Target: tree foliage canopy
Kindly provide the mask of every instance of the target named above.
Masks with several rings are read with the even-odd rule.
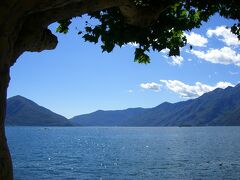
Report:
[[[165,8],[158,16],[156,19],[146,26],[136,26],[128,23],[126,19],[122,14],[120,9],[118,7],[87,14],[92,18],[97,19],[99,23],[93,26],[86,23],[85,32],[78,32],[85,40],[94,43],[101,41],[102,43],[101,47],[103,51],[111,52],[117,44],[120,47],[131,42],[139,44],[135,51],[135,61],[142,63],[149,63],[151,58],[145,53],[151,50],[160,51],[166,48],[170,49],[169,56],[175,56],[180,54],[180,48],[186,45],[187,41],[183,31],[190,31],[194,28],[199,28],[204,21],[206,22],[213,15],[217,13],[226,18],[236,20],[237,23],[232,25],[231,30],[240,40],[240,2],[237,0],[217,0],[219,1],[207,0],[202,1],[196,0],[158,0],[160,1],[152,0],[132,0],[137,10],[142,10],[143,16],[145,16],[157,7],[164,6]],[[57,32],[64,33],[68,33],[68,27],[71,23],[71,19],[66,19],[59,21],[59,27],[57,28]]]

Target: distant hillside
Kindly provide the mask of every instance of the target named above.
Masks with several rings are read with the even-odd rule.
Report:
[[[217,89],[211,92],[207,93],[196,99],[186,101],[173,104],[169,103],[164,103],[143,113],[137,115],[133,118],[128,120],[129,124],[127,125],[136,126],[220,126],[224,125],[228,126],[235,125],[240,125],[240,87],[239,85],[235,87],[229,87],[225,89]]]
[[[120,126],[124,124],[128,124],[127,120],[133,117],[137,114],[141,113],[145,111],[145,109],[141,108],[128,108],[130,109],[122,110],[108,111],[104,111],[100,110],[89,114],[87,114],[76,116],[71,119],[70,119],[72,123],[76,125],[89,126]]]
[[[137,109],[129,114],[129,110],[113,111],[99,111],[89,114],[74,117],[70,121],[86,126],[224,126],[240,126],[240,85],[233,87],[229,87],[225,89],[218,88],[211,92],[205,94],[198,98],[191,100],[176,103],[172,104],[167,102],[163,103],[156,107],[147,109]]]
[[[11,125],[18,126],[18,125],[23,126],[71,126],[71,124],[69,120],[64,117],[53,112],[41,106],[40,106],[32,101],[21,96],[16,96],[9,98],[7,101],[7,106],[6,123],[7,125]]]
[[[36,104],[32,101],[20,96],[16,96],[8,99],[7,104],[7,119],[6,121],[7,125],[42,126],[67,126],[71,125],[92,126],[240,126],[240,85],[223,89],[216,89],[213,91],[205,94],[198,98],[186,101],[175,103],[171,103],[165,102],[156,107],[147,109],[139,108],[132,108],[124,110],[108,111],[101,111],[101,110],[88,114],[76,116],[69,120],[64,117]]]

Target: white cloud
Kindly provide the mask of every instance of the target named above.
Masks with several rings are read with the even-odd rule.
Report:
[[[238,75],[240,73],[238,72],[229,71],[229,74],[232,75]]]
[[[211,49],[205,52],[204,51],[192,50],[191,49],[191,53],[197,56],[197,57],[209,62],[217,64],[225,64],[223,65],[233,64],[239,66],[240,66],[240,54],[239,54],[235,51],[232,49],[228,47],[224,47],[220,49]]]
[[[232,33],[230,29],[225,27],[226,26],[217,26],[216,29],[209,29],[207,32],[207,36],[210,37],[215,36],[219,37],[221,41],[222,41],[229,46],[239,46],[240,44],[240,42],[235,34]]]
[[[193,85],[189,85],[177,80],[159,80],[163,83],[164,83],[167,88],[176,93],[180,95],[181,97],[186,98],[195,98],[200,96],[207,92],[211,91],[217,88],[225,88],[229,86],[235,86],[231,83],[227,82],[218,82],[216,85],[212,86],[206,84],[200,83],[202,82],[197,82]]]
[[[197,34],[193,32],[189,33],[191,34],[185,34],[187,33],[183,34],[186,36],[187,40],[187,42],[191,45],[201,47],[206,47],[207,42],[208,44],[208,39],[204,37],[199,34]]]
[[[152,83],[141,83],[140,86],[141,87],[144,89],[148,89],[156,91],[160,91],[160,89],[161,85],[154,82],[150,82]]]
[[[183,57],[179,56],[172,56],[172,58],[171,56],[172,60],[171,64],[174,65],[181,65],[183,61]]]
[[[169,54],[170,50],[167,48],[160,51],[164,54],[163,56],[166,60],[167,59],[171,58],[172,62],[171,60],[170,64],[175,65],[181,65],[184,59],[182,58],[184,57],[178,56],[172,56],[170,57],[165,55],[167,54]]]
[[[130,89],[126,92],[131,93],[133,93],[133,91],[134,90]]]
[[[168,56],[164,55],[162,56],[166,59],[170,58]]]
[[[160,51],[165,54],[169,54],[170,50],[170,49],[167,48]]]
[[[127,44],[131,46],[134,47],[139,47],[139,44],[135,42],[131,42]]]

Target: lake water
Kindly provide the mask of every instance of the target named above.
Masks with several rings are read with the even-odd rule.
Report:
[[[65,128],[21,127],[7,127],[7,133],[8,139],[13,159],[15,178],[17,180],[33,180],[55,179],[53,180],[96,179],[109,180],[116,179],[132,179],[136,180],[145,179],[171,179],[175,180],[180,179],[207,179],[212,180],[225,179],[240,179],[240,127],[185,127],[181,128],[175,127],[138,128],[96,127]]]

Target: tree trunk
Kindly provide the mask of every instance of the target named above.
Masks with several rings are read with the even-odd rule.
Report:
[[[1,68],[0,66],[0,180],[12,180],[13,178],[13,172],[11,156],[9,150],[5,133],[5,123],[6,109],[7,89],[9,82],[10,78],[9,73],[10,68],[9,65],[4,65],[0,64]]]

